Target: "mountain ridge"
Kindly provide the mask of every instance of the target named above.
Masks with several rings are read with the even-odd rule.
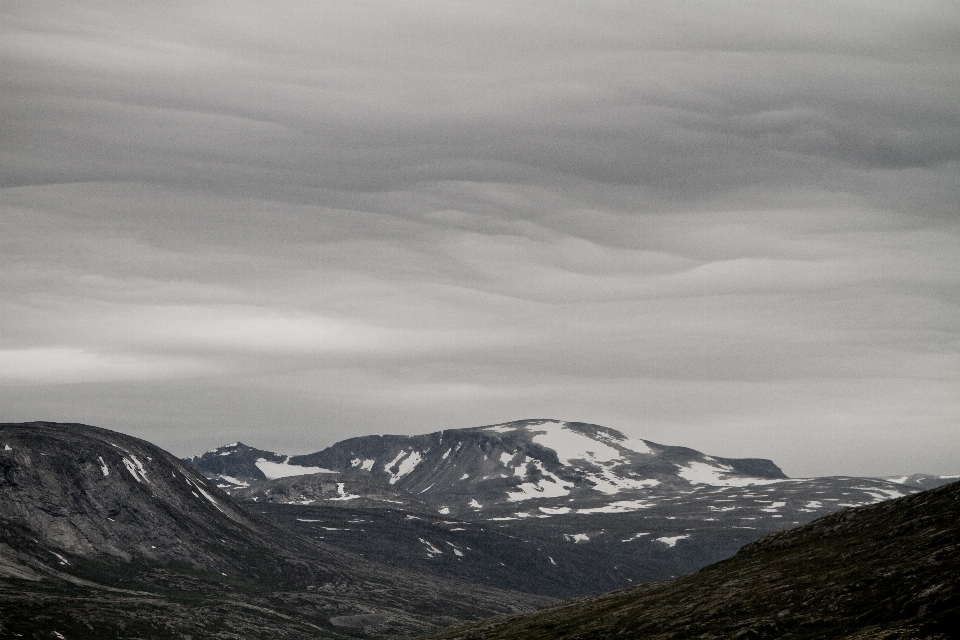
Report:
[[[69,638],[130,637],[368,637],[374,628],[383,637],[408,637],[467,618],[487,616],[513,608],[531,609],[550,600],[542,596],[416,574],[399,567],[386,567],[273,522],[246,508],[172,455],[141,439],[87,425],[38,422],[0,425],[0,628],[5,633],[57,632]]]
[[[435,575],[449,574],[504,587],[534,589],[540,594],[563,598],[587,595],[686,574],[734,554],[740,547],[768,533],[799,525],[831,511],[901,496],[921,490],[905,477],[895,479],[846,477],[788,478],[772,461],[711,456],[686,447],[668,446],[627,436],[601,425],[538,419],[407,436],[359,436],[311,454],[258,459],[259,450],[235,443],[189,460],[238,500],[263,504],[262,513],[308,536],[378,560]],[[235,477],[251,466],[279,477],[269,480]],[[523,559],[513,551],[516,544],[529,550]],[[529,581],[529,573],[544,576],[543,581]]]

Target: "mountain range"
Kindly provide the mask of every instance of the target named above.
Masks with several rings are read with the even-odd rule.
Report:
[[[898,478],[788,478],[769,460],[724,458],[631,438],[602,426],[549,420],[523,421],[414,436],[370,436],[350,439],[311,455],[287,456],[235,443],[184,461],[143,440],[86,425],[48,423],[0,424],[0,637],[91,638],[411,638],[467,622],[507,615],[505,620],[450,633],[471,637],[606,637],[653,623],[632,613],[639,607],[663,612],[673,637],[778,637],[805,628],[821,604],[840,630],[844,619],[871,620],[939,633],[956,602],[956,485],[922,493],[923,486],[947,483],[949,478],[921,475]],[[582,627],[584,619],[607,620],[590,607],[597,602],[634,627]],[[567,597],[593,597],[544,611],[539,618],[518,617]],[[804,599],[790,596],[805,564],[819,568],[805,578]],[[892,602],[901,609],[895,618],[877,613]],[[640,597],[637,607],[616,594]],[[630,585],[662,582],[633,592]]]
[[[686,574],[734,554],[741,546],[771,532],[793,527],[834,511],[907,495],[950,479],[920,475],[892,479],[847,477],[789,478],[770,460],[725,458],[633,438],[600,425],[540,419],[409,436],[365,436],[346,440],[311,455],[287,456],[236,443],[184,460],[238,500],[257,503],[251,510],[309,536],[394,566],[561,598],[597,593]]]

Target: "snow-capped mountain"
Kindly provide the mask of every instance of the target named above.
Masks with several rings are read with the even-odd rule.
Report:
[[[858,479],[837,495],[824,494],[825,479],[788,479],[772,461],[761,459],[731,459],[707,455],[689,448],[663,445],[629,437],[615,430],[597,425],[551,420],[527,420],[413,436],[367,436],[349,439],[311,455],[285,456],[235,443],[187,460],[192,465],[216,480],[229,492],[244,487],[243,498],[257,498],[255,488],[265,480],[310,474],[334,474],[326,484],[339,486],[341,492],[291,496],[289,501],[310,504],[344,500],[359,493],[350,488],[365,478],[367,496],[371,498],[369,479],[379,480],[375,494],[385,500],[413,496],[445,515],[477,517],[531,516],[626,512],[650,508],[654,502],[709,489],[755,491],[783,498],[762,503],[778,510],[788,505],[769,506],[799,494],[812,493],[799,509],[812,514],[831,501],[847,507],[903,495],[921,487],[915,479]]]
[[[233,443],[187,461],[236,498],[263,504],[263,514],[305,534],[350,549],[382,562],[514,588],[533,589],[546,595],[566,596],[598,592],[688,573],[733,554],[739,547],[767,533],[793,527],[839,509],[878,502],[916,492],[943,479],[924,475],[890,479],[845,477],[789,479],[771,460],[731,459],[633,438],[603,426],[553,420],[527,420],[411,436],[367,436],[349,439],[310,455],[286,456]],[[515,553],[502,536],[516,541],[527,552]],[[544,576],[533,587],[520,573]]]

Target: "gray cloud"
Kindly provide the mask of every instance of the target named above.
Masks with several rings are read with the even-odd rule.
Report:
[[[730,455],[768,455],[794,473],[955,472],[957,385],[960,203],[960,17],[952,3],[624,3],[323,2],[269,6],[259,3],[66,5],[6,2],[0,56],[0,238],[0,380],[8,419],[82,420],[137,433],[185,454],[233,438],[305,451],[360,433],[422,431],[543,415],[607,423],[640,436]]]

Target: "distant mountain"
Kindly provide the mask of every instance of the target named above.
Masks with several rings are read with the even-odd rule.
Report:
[[[110,638],[114,637],[231,638],[288,637],[292,638],[409,637],[465,619],[474,619],[512,610],[528,610],[548,602],[545,598],[419,575],[394,567],[382,566],[269,521],[238,504],[189,466],[150,443],[114,432],[77,424],[0,424],[0,637]]]
[[[921,490],[905,478],[894,479],[841,477],[788,479],[771,460],[729,459],[624,436],[615,430],[596,425],[550,420],[528,420],[414,436],[367,436],[349,439],[314,454],[289,457],[235,443],[187,461],[237,498],[262,504],[262,514],[303,534],[383,562],[437,575],[454,575],[480,583],[562,597],[590,594],[683,575],[734,554],[741,546],[771,532],[802,524],[831,511],[902,496]],[[505,535],[528,550],[521,561],[504,540]],[[364,527],[354,525],[362,509],[369,510]],[[277,479],[265,481],[254,476],[255,471]],[[469,551],[463,550],[468,531],[472,541]],[[542,580],[527,580],[529,574],[543,576]],[[419,518],[397,517],[398,512]]]
[[[698,573],[664,583],[632,588],[593,598],[566,603],[532,614],[482,623],[433,636],[437,640],[528,640],[601,639],[618,637],[663,640],[670,638],[838,639],[855,640],[946,640],[957,637],[960,626],[960,484],[955,483],[908,497],[831,514],[799,528],[774,534],[747,546],[729,560],[710,566]]]

